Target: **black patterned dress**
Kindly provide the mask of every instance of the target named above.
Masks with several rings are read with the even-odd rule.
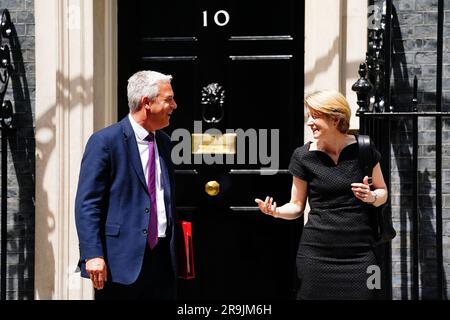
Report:
[[[368,272],[368,267],[377,263],[374,251],[373,218],[369,214],[363,203],[355,197],[351,189],[351,183],[362,182],[363,174],[358,161],[358,144],[354,143],[347,146],[342,150],[337,164],[325,153],[321,151],[309,151],[311,141],[294,151],[289,167],[291,174],[307,182],[308,186],[307,192],[311,209],[307,223],[304,227],[297,254],[297,271],[300,282],[300,287],[297,294],[297,299],[313,299],[317,300],[334,299],[338,300],[349,299],[376,299],[377,292],[368,288],[367,281],[372,274]],[[380,159],[380,153],[372,146],[375,155],[374,164],[378,163]]]

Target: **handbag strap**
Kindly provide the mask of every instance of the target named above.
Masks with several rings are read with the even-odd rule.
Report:
[[[358,135],[357,138],[359,151],[358,154],[358,158],[360,167],[363,171],[364,175],[369,177],[369,184],[371,187],[372,183],[372,169],[371,164],[373,161],[373,156],[371,146],[371,141],[369,136],[367,135]]]

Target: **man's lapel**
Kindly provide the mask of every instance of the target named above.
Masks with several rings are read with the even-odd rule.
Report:
[[[135,135],[130,122],[127,116],[121,121],[124,133],[125,145],[126,143],[128,154],[135,172],[137,175],[142,185],[148,194],[147,182],[145,182],[145,178],[141,161],[136,140]]]

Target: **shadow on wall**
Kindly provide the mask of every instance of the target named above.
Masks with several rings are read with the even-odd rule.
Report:
[[[314,61],[314,66],[308,70],[306,70],[304,77],[305,81],[304,86],[307,87],[311,86],[314,82],[314,80],[318,75],[323,74],[329,72],[329,69],[333,62],[339,52],[339,44],[340,38],[336,37],[333,42],[326,55],[320,57]],[[353,70],[357,71],[361,62],[356,60],[352,61],[346,63],[344,70]],[[322,90],[327,89],[331,89],[329,88],[319,88]]]
[[[8,257],[17,254],[17,261],[15,265],[9,263],[7,273],[8,280],[7,287],[8,293],[7,298],[34,299],[34,248],[35,178],[35,146],[34,127],[30,95],[21,48],[15,27],[12,24],[9,40],[12,59],[12,68],[10,76],[15,113],[13,117],[13,129],[10,130],[7,138],[15,174],[13,178],[17,178],[18,192],[12,195],[18,202],[18,208],[13,219],[13,225],[8,227],[7,242]],[[10,171],[8,181],[12,175]],[[15,292],[17,296],[11,297]]]
[[[54,155],[57,135],[55,121],[57,113],[65,113],[65,109],[69,106],[83,106],[85,101],[93,101],[93,80],[79,77],[71,79],[66,78],[62,73],[58,71],[56,76],[57,82],[57,88],[56,97],[58,100],[58,105],[53,105],[41,116],[36,121],[39,125],[36,142],[36,156],[39,162],[39,168],[37,181],[43,182],[50,175],[54,179],[58,179],[57,175],[49,165],[50,158]],[[48,200],[48,191],[43,188],[42,184],[38,184],[35,189],[39,195],[39,211],[46,214],[46,224],[42,223],[45,220],[41,219],[40,225],[40,232],[36,236],[36,241],[39,242],[39,252],[46,254],[44,265],[36,265],[36,272],[40,277],[40,285],[36,290],[36,294],[39,299],[52,299],[55,295],[55,274],[60,269],[55,269],[57,262],[53,253],[55,250],[52,244],[49,240],[50,236],[55,230],[55,224],[57,212],[51,210]],[[80,274],[75,272],[76,264],[68,266],[67,283],[72,288],[80,283]]]
[[[401,300],[410,298],[408,291],[413,281],[408,275],[408,258],[413,256],[412,247],[408,248],[408,220],[411,224],[413,218],[411,205],[412,181],[411,173],[413,156],[411,151],[413,142],[413,123],[409,119],[398,120],[391,127],[398,128],[391,133],[392,148],[399,173],[400,197],[400,270]],[[418,210],[419,218],[419,266],[421,282],[420,295],[421,299],[436,299],[439,295],[436,286],[436,279],[430,276],[436,274],[437,267],[435,256],[428,254],[435,249],[436,232],[432,222],[435,218],[435,204],[432,199],[432,192],[436,191],[432,186],[435,182],[435,167],[430,166],[431,172],[427,168],[418,172],[419,178],[419,206]],[[392,86],[392,103],[398,111],[411,111],[411,105],[413,89],[410,84],[409,75],[412,69],[407,63],[401,30],[395,6],[393,6],[393,49],[392,62],[394,82]],[[435,92],[423,92],[432,102],[437,98]],[[446,276],[444,271],[444,299],[447,300]],[[419,112],[424,101],[419,95]],[[428,152],[435,150],[435,146],[430,146]],[[420,131],[421,121],[427,121],[419,119],[419,133]]]

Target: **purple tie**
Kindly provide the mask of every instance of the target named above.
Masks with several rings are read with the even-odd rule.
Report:
[[[148,189],[150,197],[150,217],[148,229],[148,233],[147,240],[150,248],[153,249],[156,245],[158,241],[158,227],[157,214],[156,191],[156,183],[155,179],[156,175],[155,161],[154,146],[154,134],[150,132],[146,139],[148,142],[149,151],[148,170]]]

